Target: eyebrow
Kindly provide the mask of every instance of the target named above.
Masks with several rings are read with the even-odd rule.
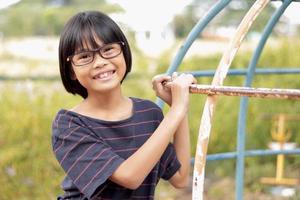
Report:
[[[79,54],[80,53],[92,51],[94,49],[78,49],[80,50],[75,50],[74,54]]]
[[[106,45],[111,44],[116,42],[113,42],[109,43],[104,43],[100,46],[99,44],[98,47],[93,49],[80,48],[79,50],[75,50],[74,54],[76,54],[84,52],[94,51],[99,49],[105,46]]]
[[[74,54],[78,54],[79,53],[91,51],[103,46],[104,45],[107,43],[100,44],[102,45],[97,44],[95,40],[90,38],[86,38],[82,40],[81,39],[80,43],[75,46],[75,49]],[[96,48],[92,48],[95,46],[97,46]]]

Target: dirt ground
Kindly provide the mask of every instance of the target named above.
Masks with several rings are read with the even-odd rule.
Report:
[[[205,183],[204,194],[204,200],[235,200],[235,180],[232,178],[224,178],[220,180],[214,181],[207,180]],[[192,200],[192,182],[190,182],[189,187],[181,190],[177,190],[173,188],[166,182],[161,181],[158,187],[155,200]],[[244,190],[244,200],[299,200],[300,198],[299,193],[300,195],[300,185],[295,187],[294,186],[295,191],[295,195],[289,197],[277,196],[272,194],[268,191],[264,192],[260,191],[261,192],[249,191],[246,187]]]

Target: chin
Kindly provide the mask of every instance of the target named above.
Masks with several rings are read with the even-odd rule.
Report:
[[[119,80],[118,82],[109,83],[107,84],[103,84],[100,86],[96,88],[95,89],[100,92],[109,92],[120,89],[121,85]]]

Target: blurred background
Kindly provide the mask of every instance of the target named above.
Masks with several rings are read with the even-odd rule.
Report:
[[[57,195],[62,193],[60,183],[65,175],[52,153],[51,144],[51,123],[57,111],[61,108],[69,109],[81,101],[80,97],[66,93],[60,81],[57,52],[60,32],[66,21],[78,11],[89,10],[99,10],[108,14],[119,24],[129,40],[133,54],[133,70],[123,84],[126,95],[156,100],[151,85],[151,78],[156,74],[166,72],[172,60],[192,28],[211,6],[218,1],[214,0],[153,0],[149,1],[127,0],[0,0],[0,186],[0,200],[22,199],[55,199]],[[250,0],[233,0],[206,28],[202,34],[192,45],[178,71],[215,70],[230,39],[241,20],[254,1]],[[281,113],[294,117],[286,122],[286,130],[290,133],[289,142],[296,146],[300,143],[300,126],[299,119],[300,103],[292,100],[258,99],[249,100],[246,149],[268,149],[274,138],[270,135],[277,125],[273,118]],[[280,19],[266,45],[257,67],[262,68],[300,68],[300,20],[299,16],[300,2],[293,2]],[[275,177],[277,156],[265,156],[246,158],[244,199],[300,199],[299,184],[290,186],[288,192],[276,192],[276,186],[260,182],[262,177]],[[220,97],[217,106],[209,145],[208,154],[235,151],[236,147],[237,120],[240,97]],[[205,199],[234,199],[235,185],[235,160],[230,160],[208,162],[206,168]],[[263,29],[273,12],[282,3],[278,1],[269,4],[253,25],[232,64],[231,69],[245,69],[248,65]],[[253,87],[288,88],[300,89],[299,73],[286,75],[255,75]],[[200,119],[205,99],[204,95],[192,95],[189,116],[192,143],[191,152],[194,157]],[[169,200],[178,200],[191,199],[191,186],[183,190],[175,190],[161,180],[154,199]],[[300,155],[286,155],[284,166],[284,177],[300,180]],[[242,86],[245,78],[241,76],[227,77],[224,85]],[[198,78],[199,83],[210,84],[211,77]]]

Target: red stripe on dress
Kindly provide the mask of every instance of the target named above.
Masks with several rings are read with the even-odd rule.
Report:
[[[103,138],[104,141],[108,141],[115,140],[124,139],[135,138],[144,136],[148,136],[152,134],[153,133],[147,133],[145,134],[136,135],[132,136],[122,137],[106,138]]]
[[[83,137],[78,141],[76,142],[78,143],[76,143],[71,147],[70,148],[61,160],[60,163],[61,166],[62,164],[62,163],[66,157],[70,152],[71,150],[75,148],[75,146],[77,146],[81,141],[87,137],[89,137],[89,135],[87,135]]]
[[[141,100],[135,99],[137,100],[133,100],[138,103],[146,101],[141,99],[139,99]]]
[[[83,153],[82,155],[81,153],[81,156],[80,155],[68,170],[66,173],[68,174],[70,171],[76,164],[81,158],[82,156],[86,154],[93,146],[97,144],[98,143],[94,143],[94,144],[87,148]]]
[[[116,150],[113,152],[121,152],[128,151],[137,150],[139,148],[127,148],[129,149],[124,149]]]
[[[99,129],[114,128],[125,127],[129,126],[133,126],[141,124],[150,123],[156,122],[159,123],[161,122],[158,120],[151,120],[149,121],[145,121],[141,122],[133,123],[122,125],[108,126],[104,126],[94,127],[94,129]]]
[[[79,126],[75,128],[71,131],[70,132],[69,134],[64,137],[63,136],[63,140],[59,147],[54,150],[54,154],[55,153],[61,148],[64,143],[65,139],[70,136],[73,132],[80,128],[80,126]]]
[[[162,111],[160,109],[156,108],[147,108],[147,109],[134,111],[137,113],[146,112],[146,111],[155,110]]]
[[[104,166],[93,176],[95,177],[91,177],[93,178],[88,182],[90,183],[88,183],[83,187],[82,192],[84,192],[86,188],[90,185],[95,178],[96,177],[97,177],[99,173],[101,173],[106,166],[116,157],[118,156],[116,155],[109,159]]]
[[[73,119],[73,116],[72,116],[69,122],[69,128],[71,128],[71,123]]]
[[[58,127],[58,123],[61,117],[62,116],[63,116],[68,113],[67,109],[63,114],[59,114],[59,115],[55,122],[56,124],[57,129]]]
[[[93,159],[84,169],[77,177],[74,181],[74,183],[79,179],[88,168],[91,164],[93,164],[95,160],[99,158],[105,151],[109,150],[109,148],[105,148],[107,149],[103,149],[97,156],[98,157],[93,158]]]

